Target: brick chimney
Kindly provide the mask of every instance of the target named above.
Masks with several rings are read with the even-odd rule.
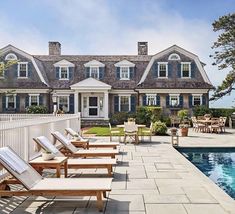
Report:
[[[58,42],[54,42],[50,41],[49,44],[49,55],[57,55],[57,56],[61,55],[61,44]]]
[[[148,55],[148,42],[138,42],[138,55]]]

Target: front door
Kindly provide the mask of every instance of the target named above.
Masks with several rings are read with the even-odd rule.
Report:
[[[98,108],[98,97],[96,96],[90,96],[88,102],[89,100],[89,106],[88,104],[89,111],[88,109],[89,116],[94,117],[94,116],[98,116],[99,115]]]

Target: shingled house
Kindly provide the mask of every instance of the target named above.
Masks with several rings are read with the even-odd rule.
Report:
[[[1,57],[0,61],[14,60],[18,60],[18,63],[14,65],[0,76],[0,113],[24,113],[26,107],[32,105],[45,105],[53,112],[52,95],[56,92],[58,108],[62,108],[66,112],[72,113],[81,112],[83,120],[107,121],[110,115],[116,112],[124,111],[128,112],[135,111],[137,106],[146,105],[161,106],[166,114],[172,114],[183,108],[187,108],[191,110],[195,105],[204,105],[208,106],[208,92],[213,87],[204,69],[205,64],[200,61],[198,56],[176,45],[170,47],[154,55],[148,55],[148,42],[138,42],[138,55],[61,55],[61,44],[58,42],[49,42],[49,55],[32,55],[21,50],[11,45],[6,46],[0,50]],[[3,93],[13,89],[13,94],[9,94]]]

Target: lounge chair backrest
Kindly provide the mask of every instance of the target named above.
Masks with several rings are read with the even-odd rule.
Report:
[[[44,136],[40,136],[32,139],[44,150],[52,153],[56,156],[64,156],[56,147],[56,146],[52,144],[49,140],[49,139]]]
[[[79,133],[75,131],[71,128],[65,128],[66,132],[70,134],[72,137],[77,136],[79,136],[77,137],[81,139],[79,140],[84,140],[84,139]]]
[[[60,133],[61,132],[55,131],[57,132],[50,133],[62,144],[64,144],[62,145],[70,151],[70,152],[75,153],[79,150],[69,141],[71,140],[68,140],[65,136]]]
[[[26,162],[16,153],[9,147],[4,147],[0,148],[0,162],[9,173],[19,181],[20,181],[25,188],[30,189],[37,183],[42,179],[41,175]]]

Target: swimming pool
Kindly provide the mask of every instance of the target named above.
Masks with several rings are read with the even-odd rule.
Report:
[[[233,198],[235,199],[235,148],[178,148],[179,153],[180,152],[191,162],[201,171],[213,181],[228,194]]]

